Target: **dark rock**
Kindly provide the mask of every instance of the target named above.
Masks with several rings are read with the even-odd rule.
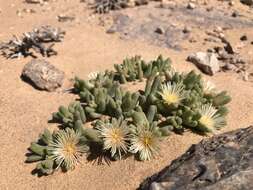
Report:
[[[150,2],[147,0],[135,0],[135,5],[137,6],[146,5]]]
[[[246,35],[242,35],[244,36],[241,36],[240,40],[243,41],[247,41],[248,39]]]
[[[240,0],[241,2],[241,3],[251,6],[253,5],[253,0]]]
[[[192,54],[188,56],[187,60],[193,63],[203,72],[209,75],[213,75],[219,71],[220,69],[219,62],[215,54],[211,53],[199,52]]]
[[[157,27],[155,31],[156,33],[160,34],[164,34],[165,32],[165,30],[161,27]]]
[[[252,182],[253,178],[253,126],[244,129],[240,129],[210,138],[203,140],[198,144],[190,147],[187,152],[171,163],[172,164],[161,171],[148,178],[140,185],[139,190],[253,190],[253,184]]]
[[[236,17],[240,16],[240,15],[238,11],[234,11],[232,14],[232,17]]]
[[[42,90],[53,91],[57,88],[63,85],[64,73],[56,68],[56,67],[52,65],[48,62],[44,60],[39,60],[33,59],[33,60],[26,64],[22,72],[22,78],[27,81],[30,82],[35,87]]]
[[[187,26],[185,26],[183,30],[183,33],[190,33],[191,32],[191,28]]]
[[[231,42],[230,44],[227,40],[225,43],[226,44],[224,48],[227,52],[227,53],[232,54],[236,53],[235,52],[231,44]]]

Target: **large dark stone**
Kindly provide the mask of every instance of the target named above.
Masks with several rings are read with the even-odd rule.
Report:
[[[139,190],[253,190],[253,126],[226,133],[221,135],[215,136],[209,139],[203,140],[198,145],[192,145],[187,152],[177,159],[172,162],[171,165],[165,168],[160,172],[148,178],[140,185]]]

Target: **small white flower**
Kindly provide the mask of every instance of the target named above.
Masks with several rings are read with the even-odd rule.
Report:
[[[216,88],[215,84],[209,81],[205,80],[204,79],[203,86],[203,90],[205,94],[210,94],[214,92],[215,92]]]
[[[170,77],[172,78],[177,72],[175,68],[171,66],[170,70],[168,71],[167,71]]]
[[[88,74],[88,78],[89,80],[93,80],[97,79],[97,78],[99,74],[99,72],[90,72],[92,73]]]
[[[83,153],[87,152],[88,149],[86,145],[82,144],[80,141],[81,134],[78,132],[76,132],[72,129],[67,128],[66,130],[60,130],[55,136],[49,144],[49,148],[48,148],[51,154],[50,157],[54,160],[55,160],[58,165],[57,168],[61,166],[66,167],[64,168],[68,170],[70,169],[74,169],[78,162],[80,162],[81,156],[82,158]]]
[[[98,130],[99,130],[104,142],[104,149],[106,150],[110,150],[111,154],[112,158],[113,157],[118,153],[120,160],[122,152],[126,153],[128,149],[128,145],[127,141],[129,140],[129,131],[127,127],[127,125],[125,121],[119,121],[113,120],[112,123],[105,123],[100,126],[99,126]]]
[[[224,118],[217,113],[217,109],[215,109],[211,104],[207,104],[200,107],[199,112],[201,114],[201,118],[199,120],[200,124],[206,127],[210,130],[212,131],[214,129],[219,129],[225,125],[226,123]]]
[[[133,154],[139,153],[139,155],[140,159],[144,161],[147,160],[151,160],[154,156],[158,155],[159,149],[159,142],[160,138],[154,133],[153,129],[152,129],[145,127],[140,127],[142,128],[138,129],[136,134],[133,134],[133,135],[131,139],[131,143],[130,152],[135,153]]]
[[[184,91],[184,87],[182,83],[173,83],[168,82],[162,86],[162,92],[159,93],[162,97],[166,104],[170,105],[171,104],[179,104],[185,97]]]

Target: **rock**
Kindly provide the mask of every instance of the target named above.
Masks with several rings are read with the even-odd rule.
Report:
[[[164,34],[165,32],[164,28],[160,27],[157,27],[155,30],[156,33],[160,34]]]
[[[76,17],[63,14],[61,14],[57,16],[58,22],[66,22],[70,21],[70,22],[75,20],[75,18]]]
[[[241,2],[242,3],[250,6],[253,5],[253,0],[240,0]]]
[[[234,48],[233,47],[230,42],[227,41],[223,43],[225,43],[224,49],[225,49],[227,53],[232,54],[236,53],[235,52]]]
[[[219,26],[216,26],[214,30],[214,32],[218,33],[222,33],[223,32],[223,28]]]
[[[185,26],[183,30],[183,33],[190,33],[191,32],[191,28],[187,26]]]
[[[205,38],[204,41],[218,43],[222,41],[218,38],[217,38],[207,37],[209,38]]]
[[[135,0],[135,5],[137,6],[146,5],[150,2],[147,0]]]
[[[232,6],[236,5],[235,4],[235,2],[231,0],[230,2],[229,0],[229,5]]]
[[[232,16],[232,17],[236,17],[240,16],[239,12],[237,11],[233,11]]]
[[[242,35],[244,36],[241,36],[240,40],[243,41],[247,41],[248,39],[246,35]]]
[[[253,190],[253,184],[252,182],[253,178],[253,126],[247,127],[249,128],[240,129],[203,140],[198,145],[192,145],[184,154],[174,161],[167,167],[158,173],[148,178],[140,185],[139,190],[214,190]]]
[[[114,25],[113,25],[105,32],[108,34],[113,34],[117,32],[117,27]]]
[[[235,71],[236,70],[236,66],[233,64],[227,63],[221,68],[225,70],[226,71],[230,71],[228,70]]]
[[[249,73],[245,71],[243,74],[243,80],[247,82],[248,80],[249,82]]]
[[[190,37],[189,40],[190,43],[196,43],[197,41],[194,37]]]
[[[53,91],[57,88],[63,85],[64,73],[56,68],[56,67],[52,65],[48,62],[44,60],[40,60],[34,59],[33,60],[26,64],[23,69],[22,74],[22,78],[28,82],[31,82],[32,85],[37,88],[42,90]]]
[[[187,6],[187,9],[195,9],[196,7],[196,5],[194,3],[190,2],[189,2]]]
[[[203,72],[209,75],[213,75],[219,71],[219,69],[220,71],[219,62],[215,54],[211,53],[199,52],[192,54],[188,56],[187,60],[193,63]]]

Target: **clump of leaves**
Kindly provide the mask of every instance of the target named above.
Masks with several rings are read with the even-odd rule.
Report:
[[[186,128],[205,133],[219,129],[226,125],[225,118],[228,111],[225,106],[231,99],[225,91],[221,92],[216,92],[214,88],[207,87],[200,75],[198,75],[193,71],[186,74],[175,73],[171,76],[168,76],[163,80],[158,76],[151,78],[147,82],[145,91],[141,94],[144,109],[148,105],[152,104],[156,105],[160,116],[165,120],[165,122],[173,127],[176,132],[183,132]]]

